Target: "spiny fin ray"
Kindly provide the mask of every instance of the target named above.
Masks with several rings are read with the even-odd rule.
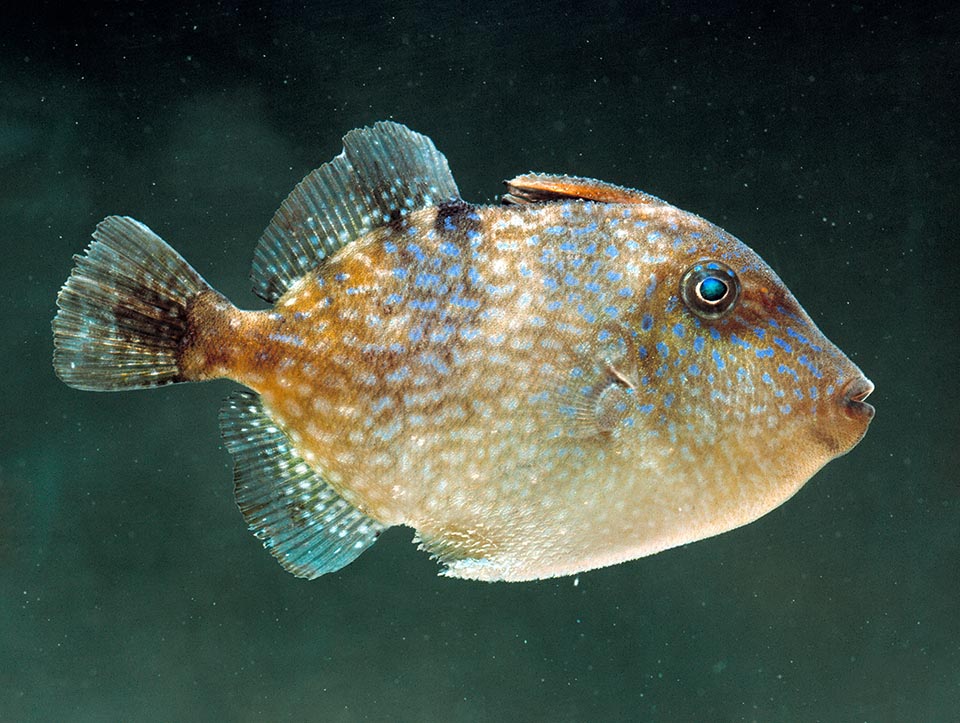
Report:
[[[528,173],[504,182],[508,191],[501,199],[503,205],[520,205],[569,200],[584,200],[602,203],[635,204],[653,206],[667,206],[664,201],[648,193],[592,179],[572,176]]]

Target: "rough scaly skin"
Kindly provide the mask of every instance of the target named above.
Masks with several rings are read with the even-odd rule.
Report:
[[[851,448],[863,435],[870,417],[843,397],[842,389],[863,374],[821,334],[769,267],[746,246],[709,222],[670,206],[569,202],[510,207],[447,206],[421,209],[346,246],[284,295],[270,312],[240,312],[217,294],[199,298],[191,311],[191,334],[180,359],[192,378],[229,377],[255,390],[309,465],[321,471],[343,498],[379,522],[411,525],[457,577],[517,580],[562,575],[645,555],[744,525],[784,502],[822,465]],[[679,300],[679,279],[694,262],[719,259],[737,271],[743,291],[735,313],[716,321],[702,321]]]

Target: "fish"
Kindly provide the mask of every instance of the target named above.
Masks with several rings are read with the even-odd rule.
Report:
[[[235,500],[250,530],[289,573],[310,580],[345,567],[394,525],[412,527],[416,544],[438,561],[442,576],[489,581],[525,581],[570,575],[643,557],[738,528],[779,507],[829,461],[850,451],[865,434],[875,410],[865,400],[875,387],[849,358],[824,336],[774,271],[748,246],[719,227],[648,193],[588,178],[529,172],[506,181],[500,204],[478,205],[463,201],[445,158],[430,139],[398,123],[382,121],[346,134],[341,154],[308,174],[283,202],[255,247],[251,274],[255,293],[272,307],[242,311],[210,286],[176,251],[144,224],[124,215],[104,218],[58,295],[53,331],[55,373],[68,385],[82,390],[113,391],[222,379],[238,383],[219,413],[223,441],[234,462]]]

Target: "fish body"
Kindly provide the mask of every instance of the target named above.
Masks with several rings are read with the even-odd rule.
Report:
[[[568,574],[632,559],[741,526],[780,505],[828,461],[852,448],[864,434],[874,409],[862,401],[873,387],[854,364],[823,336],[774,272],[747,246],[717,226],[642,192],[587,179],[530,174],[508,181],[503,206],[475,206],[462,201],[445,161],[428,139],[394,123],[380,123],[345,136],[345,152],[304,179],[280,208],[254,254],[255,290],[275,305],[267,311],[240,311],[205,283],[169,246],[132,218],[108,217],[61,293],[54,326],[56,370],[67,383],[86,389],[131,388],[229,377],[253,391],[232,394],[220,415],[225,441],[234,458],[237,501],[250,527],[288,570],[308,578],[341,568],[393,524],[413,527],[422,546],[441,560],[447,575],[486,580],[526,580]]]

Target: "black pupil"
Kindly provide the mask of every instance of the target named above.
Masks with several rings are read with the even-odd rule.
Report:
[[[699,292],[701,297],[706,301],[711,302],[716,302],[721,300],[726,294],[728,290],[726,282],[719,278],[711,276],[704,279],[700,284]]]

